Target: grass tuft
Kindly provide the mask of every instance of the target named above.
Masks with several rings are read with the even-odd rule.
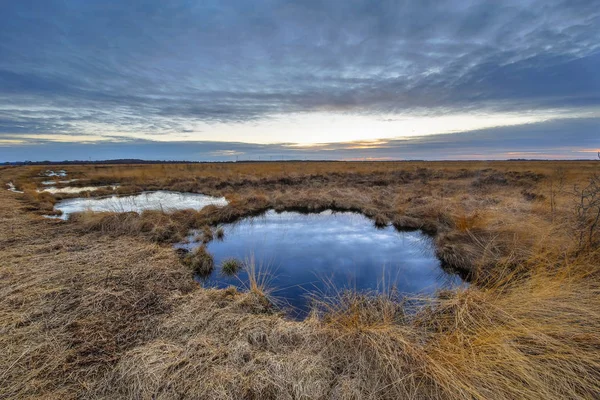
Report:
[[[190,267],[194,273],[202,277],[208,277],[212,272],[214,268],[214,260],[212,256],[206,249],[204,246],[200,246],[195,249],[186,255],[183,260],[184,264]]]
[[[224,275],[228,276],[232,276],[238,273],[239,271],[242,267],[242,263],[238,260],[234,258],[228,258],[223,261],[221,265],[221,270]]]
[[[206,244],[212,241],[214,237],[213,231],[212,230],[210,226],[207,225],[202,228],[202,243]]]

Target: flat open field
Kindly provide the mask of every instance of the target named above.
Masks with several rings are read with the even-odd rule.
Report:
[[[73,398],[342,399],[527,399],[600,398],[600,161],[548,161],[472,162],[301,162],[127,165],[85,165],[5,167],[0,169],[0,348],[0,398]],[[304,320],[292,320],[277,308],[267,286],[255,281],[248,291],[204,289],[194,280],[191,268],[198,260],[183,257],[172,247],[194,229],[213,232],[219,225],[270,210],[311,212],[331,210],[361,212],[379,226],[392,225],[400,230],[421,230],[432,237],[436,254],[445,269],[460,273],[471,285],[439,292],[415,310],[395,296],[346,293],[324,303]],[[40,192],[45,171],[64,169],[73,181],[56,187],[110,186],[83,194],[91,197],[159,190],[201,193],[228,199],[224,207],[209,206],[200,210],[82,213],[74,214],[66,221],[49,218],[57,201],[82,194]],[[3,190],[12,182],[17,191]]]

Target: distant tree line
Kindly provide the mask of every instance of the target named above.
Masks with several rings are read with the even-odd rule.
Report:
[[[75,160],[53,161],[48,160],[42,161],[21,161],[0,163],[0,165],[11,166],[34,165],[73,165],[108,164],[189,164],[216,163],[263,163],[267,162],[288,163],[304,162],[308,163],[313,162],[337,162],[358,161],[356,160],[312,160],[292,159],[284,160],[280,159],[274,160],[247,160],[225,161],[200,161],[178,160],[153,160],[131,159],[111,159],[109,160],[98,160],[94,161],[88,160]],[[465,162],[484,162],[503,161],[501,160],[434,160],[412,159],[396,160],[363,160],[366,162],[434,162],[450,162],[454,161]],[[556,161],[551,159],[508,159],[505,161]],[[590,159],[566,159],[560,161],[590,161]]]

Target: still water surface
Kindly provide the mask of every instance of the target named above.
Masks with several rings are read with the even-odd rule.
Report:
[[[223,288],[234,286],[243,289],[248,287],[248,275],[244,267],[234,276],[227,276],[222,273],[220,266],[223,260],[233,257],[247,263],[253,258],[258,269],[267,276],[274,297],[290,309],[293,316],[304,317],[310,308],[310,296],[326,296],[348,289],[363,291],[380,291],[394,289],[403,294],[432,294],[438,289],[455,287],[462,284],[462,280],[456,275],[444,271],[436,257],[431,238],[419,231],[400,232],[391,226],[381,229],[376,228],[371,220],[360,214],[347,212],[335,213],[330,211],[314,214],[270,211],[261,216],[245,219],[233,224],[222,225],[225,232],[224,241],[214,240],[207,244],[207,249],[214,257],[216,269],[206,278],[197,277],[205,286]],[[199,246],[192,235],[187,239],[191,242],[178,246],[190,249]]]
[[[186,193],[166,191],[158,191],[154,192],[147,192],[129,196],[115,196],[100,198],[77,198],[64,200],[59,202],[55,205],[55,209],[62,211],[61,219],[68,219],[69,215],[76,212],[90,211],[99,212],[141,212],[145,210],[162,210],[168,212],[185,209],[194,209],[198,210],[208,205],[213,205],[222,206],[227,204],[227,200],[221,196],[221,198],[193,193]]]

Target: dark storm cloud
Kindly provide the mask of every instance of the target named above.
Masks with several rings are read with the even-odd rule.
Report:
[[[110,124],[118,129],[160,134],[185,129],[185,121],[225,122],[254,120],[276,113],[329,110],[339,110],[356,113],[452,113],[462,111],[517,111],[557,108],[575,111],[582,107],[600,107],[600,79],[597,73],[600,60],[600,8],[597,1],[566,0],[514,1],[384,1],[354,0],[289,2],[284,0],[214,1],[21,0],[3,3],[0,18],[0,133],[83,131],[79,122]]]
[[[440,135],[432,135],[401,140],[384,140],[316,145],[308,147],[301,147],[291,144],[264,144],[217,142],[157,142],[114,137],[112,141],[86,144],[74,142],[59,143],[38,139],[34,143],[4,146],[0,140],[0,162],[29,160],[34,161],[52,160],[57,161],[77,159],[82,160],[95,160],[133,158],[152,160],[224,161],[245,160],[339,160],[358,160],[371,159],[382,160],[491,159],[540,158],[587,159],[596,158],[596,152],[600,150],[600,137],[598,130],[600,119],[557,120],[518,126],[494,128],[475,131]],[[6,139],[18,139],[18,136],[7,136]]]

